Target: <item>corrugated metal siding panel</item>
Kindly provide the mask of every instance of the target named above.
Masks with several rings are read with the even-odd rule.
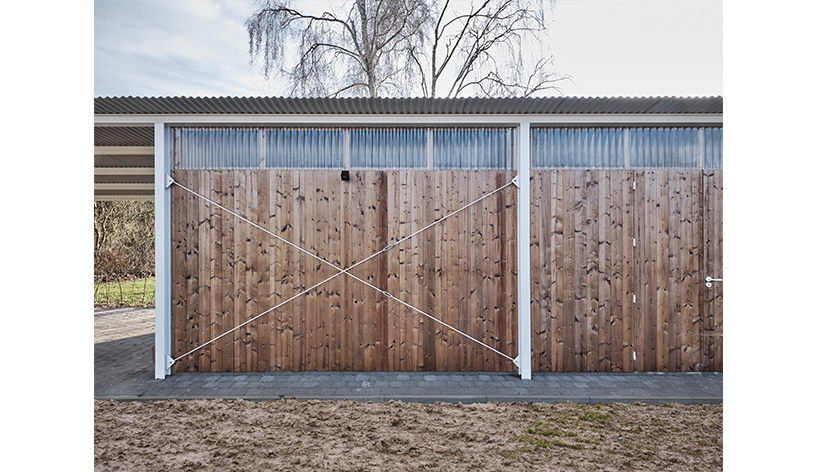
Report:
[[[94,167],[106,168],[107,167],[142,167],[146,168],[153,167],[155,163],[153,155],[94,155]]]
[[[154,197],[154,191],[152,190],[94,190],[94,197]]]
[[[469,169],[473,168],[490,169],[512,169],[513,157],[512,150],[513,130],[508,128],[460,128],[458,129],[435,129],[433,133],[434,167],[440,169]]]
[[[95,126],[94,131],[94,146],[154,146],[154,127],[111,127]]]
[[[264,129],[265,141],[265,167],[271,168],[276,167],[338,168],[343,166],[343,131],[339,129]]]
[[[496,114],[500,115],[533,114],[717,114],[723,113],[723,97],[566,97],[518,98],[297,98],[271,97],[96,97],[94,101],[94,112],[99,115],[114,114],[238,114],[312,114],[319,115],[348,114],[423,115],[428,114],[463,115]]]
[[[94,175],[94,183],[154,183],[154,175],[151,174],[147,175]]]
[[[350,163],[352,167],[361,168],[422,168],[427,166],[427,152],[428,130],[421,128],[375,128],[371,129],[353,129],[349,130],[350,148]]]

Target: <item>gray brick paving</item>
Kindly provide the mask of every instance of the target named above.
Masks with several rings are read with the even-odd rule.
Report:
[[[383,401],[394,400],[428,403],[437,401],[470,403],[477,402],[571,402],[580,403],[644,402],[656,404],[673,403],[723,403],[722,373],[534,373],[531,381],[524,381],[512,373],[439,373],[417,372],[384,373],[380,372],[228,373],[175,373],[162,380],[153,379],[152,347],[154,311],[141,309],[118,309],[114,310],[95,310],[94,381],[94,398],[101,400],[141,401],[175,399],[206,399],[215,398],[257,400],[275,400],[285,398],[328,400]]]

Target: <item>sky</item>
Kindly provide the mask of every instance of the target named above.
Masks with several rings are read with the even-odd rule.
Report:
[[[560,83],[565,96],[714,96],[723,94],[722,2],[718,0],[556,0],[549,16],[551,22],[546,42],[554,55],[556,72],[573,78]],[[264,80],[260,68],[249,64],[248,37],[244,24],[252,6],[252,0],[94,0],[94,96],[260,96],[285,94],[279,83]]]

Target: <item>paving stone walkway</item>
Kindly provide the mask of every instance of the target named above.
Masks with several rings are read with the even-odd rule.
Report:
[[[162,380],[154,379],[152,358],[154,310],[150,309],[116,309],[112,310],[95,310],[95,359],[94,398],[100,400],[142,401],[177,399],[223,399],[271,400],[287,398],[330,400],[384,401],[395,400],[418,402],[484,402],[493,401],[603,403],[621,402],[630,403],[638,401],[655,404],[676,403],[723,403],[723,373],[534,373],[531,380],[525,381],[510,373],[332,372],[285,373],[175,373]]]

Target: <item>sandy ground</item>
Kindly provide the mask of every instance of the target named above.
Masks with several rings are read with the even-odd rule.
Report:
[[[593,405],[530,403],[447,404],[381,403],[288,400],[267,402],[250,402],[239,400],[186,401],[132,402],[95,401],[94,453],[96,471],[303,470],[339,471],[488,470],[630,470],[647,471],[722,470],[723,405]]]

